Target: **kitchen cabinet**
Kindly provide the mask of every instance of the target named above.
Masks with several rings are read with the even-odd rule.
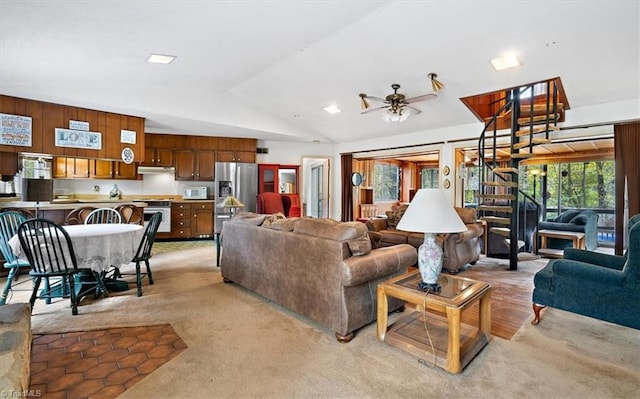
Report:
[[[0,152],[0,175],[7,176],[15,176],[18,171],[18,153]]]
[[[176,150],[176,163],[175,180],[182,180],[207,181],[215,181],[214,171],[216,158],[215,157],[215,151],[211,150]]]
[[[90,171],[90,177],[98,179],[111,179],[113,175],[113,162],[105,160],[91,160]]]
[[[211,237],[213,234],[213,202],[208,202],[204,203],[192,203],[193,220],[191,225],[192,235],[195,237]]]
[[[136,180],[138,177],[135,164],[128,164],[121,162],[106,160],[79,158],[63,157],[54,157],[53,164],[52,178],[82,178],[105,179],[123,179]]]
[[[234,162],[251,163],[255,163],[256,157],[256,153],[249,151],[216,151],[216,162]]]
[[[191,204],[187,203],[172,203],[171,208],[171,238],[191,238],[191,227],[192,213]]]
[[[113,178],[117,179],[130,180],[137,180],[138,178],[136,165],[134,163],[128,164],[124,162],[114,162],[114,171]]]
[[[88,159],[77,158],[55,157],[53,161],[53,170],[52,174],[53,178],[90,178],[89,163]]]
[[[170,238],[188,238],[209,237],[213,237],[213,219],[214,205],[213,201],[198,201],[196,202],[173,202],[171,206],[171,229]]]
[[[174,153],[173,149],[160,148],[147,147],[145,150],[145,160],[139,164],[142,166],[151,166],[170,167],[174,167]]]

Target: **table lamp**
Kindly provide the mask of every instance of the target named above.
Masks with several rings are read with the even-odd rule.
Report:
[[[35,210],[35,217],[38,218],[39,201],[51,201],[53,198],[53,179],[45,179],[23,178],[22,181],[22,201],[36,201]]]
[[[418,266],[422,279],[417,289],[424,290],[439,291],[438,277],[442,269],[443,252],[436,240],[436,233],[454,233],[466,231],[466,227],[452,206],[439,189],[419,189],[396,227],[399,230],[424,233],[424,241],[418,250]]]

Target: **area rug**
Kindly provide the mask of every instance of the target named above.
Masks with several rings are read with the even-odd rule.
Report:
[[[79,316],[72,316],[67,302],[58,301],[49,306],[38,300],[32,319],[33,333],[80,331],[118,327],[170,323],[189,348],[125,391],[120,398],[177,397],[204,398],[397,398],[401,397],[496,398],[628,398],[640,391],[639,331],[547,308],[538,327],[526,323],[511,341],[495,337],[460,374],[450,374],[405,352],[377,340],[375,323],[362,328],[349,344],[339,344],[331,331],[235,285],[223,283],[218,267],[213,266],[215,248],[201,248],[177,253],[162,253],[152,258],[155,284],[150,286],[145,280],[143,297],[136,297],[134,290],[114,294],[107,298],[89,299],[81,304]],[[401,315],[391,314],[390,323]]]

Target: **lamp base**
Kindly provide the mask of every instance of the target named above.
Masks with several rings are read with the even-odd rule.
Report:
[[[441,291],[441,286],[437,283],[430,283],[420,282],[418,285],[418,289],[422,291],[426,291],[439,292]]]

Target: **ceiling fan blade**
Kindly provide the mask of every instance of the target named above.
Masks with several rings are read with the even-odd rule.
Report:
[[[420,114],[422,111],[412,106],[406,105],[404,105],[403,108],[408,108],[412,110],[414,114]]]
[[[379,110],[383,109],[387,109],[389,107],[387,106],[381,106],[383,107],[379,107],[365,110],[366,111],[361,112],[361,114],[365,114],[373,112]]]
[[[376,101],[385,103],[389,103],[388,101],[382,98],[377,97],[373,96],[370,96],[366,95],[365,97],[366,99]]]
[[[437,95],[432,93],[432,94],[423,95],[411,98],[406,99],[402,102],[405,104],[409,104],[424,101],[430,99],[437,98]]]

